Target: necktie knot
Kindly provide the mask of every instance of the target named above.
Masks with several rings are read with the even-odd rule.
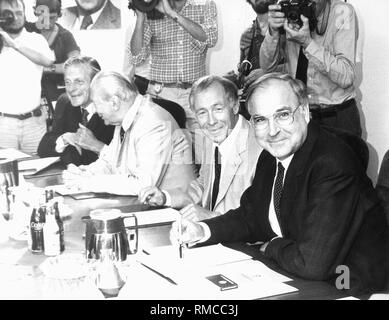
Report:
[[[87,29],[87,27],[91,25],[93,23],[92,19],[90,15],[85,15],[83,18],[82,23],[80,29],[83,30]]]
[[[122,143],[124,139],[125,133],[125,129],[124,131],[123,127],[121,127],[120,132],[120,142]]]
[[[89,113],[85,108],[81,108],[82,116],[82,117],[81,121],[84,126],[86,126],[88,122],[88,117]]]

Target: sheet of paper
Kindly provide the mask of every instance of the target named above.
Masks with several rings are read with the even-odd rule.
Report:
[[[249,255],[226,247],[220,244],[197,248],[185,249],[183,259],[179,258],[179,253],[178,246],[167,246],[144,249],[150,254],[139,257],[139,261],[149,267],[167,276],[177,283],[183,283],[188,281],[188,274],[203,274],[207,268],[233,262],[252,259]]]
[[[132,264],[130,272],[128,274],[127,283],[122,289],[118,298],[135,300],[139,299],[156,300],[230,300],[243,300],[264,298],[297,291],[297,289],[287,284],[263,278],[251,280],[233,273],[221,273],[238,284],[238,288],[222,291],[214,284],[205,278],[205,273],[197,273],[193,271],[187,271],[182,280],[176,285],[172,284],[162,277],[139,264]],[[214,270],[210,269],[208,275],[211,275]]]
[[[151,225],[156,224],[167,223],[172,222],[177,220],[180,214],[177,210],[170,208],[166,208],[162,209],[153,210],[134,212],[128,213],[129,215],[133,214],[137,217],[138,221],[138,225],[142,226],[145,225]],[[132,226],[133,222],[132,219],[128,219],[124,218],[124,223],[126,227]],[[123,212],[123,216],[127,215]]]
[[[30,158],[31,156],[18,150],[10,148],[5,148],[7,149],[0,149],[0,158],[1,160],[6,159],[13,160],[17,159]]]
[[[59,161],[59,157],[49,157],[45,158],[41,158],[22,161],[21,160],[18,164],[19,171],[27,171],[25,175],[33,175],[37,174],[44,169],[48,167],[52,164],[58,161]]]
[[[52,188],[54,191],[63,196],[70,195],[74,195],[78,194],[89,193],[90,191],[91,190],[83,189],[82,189],[76,186],[58,185],[53,185]]]

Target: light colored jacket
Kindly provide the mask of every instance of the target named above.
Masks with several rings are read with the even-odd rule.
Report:
[[[247,120],[242,117],[242,124],[236,143],[233,147],[222,174],[220,178],[220,185],[217,199],[216,199],[214,211],[220,214],[223,214],[232,209],[239,207],[241,194],[251,185],[255,172],[258,159],[262,149],[256,141],[253,129]],[[187,194],[183,194],[174,190],[169,190],[173,207],[175,202],[185,204],[193,203],[198,204],[206,209],[210,210],[211,202],[211,196],[213,184],[212,177],[212,172],[214,164],[212,148],[212,141],[205,137],[204,148],[202,155],[202,164],[199,177],[191,182]]]

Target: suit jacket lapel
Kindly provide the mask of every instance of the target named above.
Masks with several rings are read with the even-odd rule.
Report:
[[[110,1],[108,1],[100,15],[97,20],[94,24],[92,28],[93,29],[104,29],[109,28],[110,24],[114,24],[116,19],[116,18],[112,11],[112,5]]]
[[[228,158],[224,169],[222,167],[223,174],[221,177],[218,196],[215,203],[215,207],[223,200],[239,168],[243,161],[242,154],[247,151],[248,127],[247,129],[244,122],[242,122],[242,127],[239,133],[238,138],[235,145],[231,151],[230,157]]]
[[[205,156],[204,161],[202,165],[205,168],[202,168],[202,169],[204,173],[204,188],[203,192],[202,203],[203,207],[210,210],[211,201],[212,183],[212,177],[211,172],[212,174],[213,159],[212,144],[210,140],[206,137],[205,138],[204,148]]]
[[[291,208],[297,207],[292,203],[297,200],[295,196],[298,189],[301,184],[301,175],[306,167],[308,159],[310,155],[318,137],[320,128],[315,124],[311,122],[308,126],[308,131],[306,140],[300,149],[295,153],[293,158],[286,173],[282,194],[280,206],[281,216],[281,224],[285,226],[285,225],[289,225],[287,221],[292,214]],[[284,236],[288,236],[287,230],[283,229]]]

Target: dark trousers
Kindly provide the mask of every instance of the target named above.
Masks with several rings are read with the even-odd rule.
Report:
[[[326,108],[323,108],[319,105],[310,105],[310,109],[312,120],[320,124],[344,130],[361,137],[362,131],[359,112],[356,103],[355,99],[351,99],[337,105],[332,105]]]

